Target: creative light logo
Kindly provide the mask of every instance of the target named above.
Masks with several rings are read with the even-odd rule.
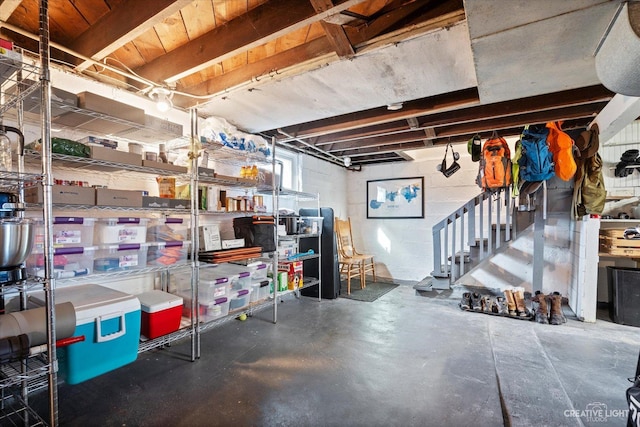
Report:
[[[620,418],[626,419],[629,411],[628,409],[609,409],[605,403],[599,402],[594,402],[587,404],[584,410],[579,410],[575,409],[569,410],[565,410],[564,413],[565,417],[577,418],[581,418],[590,423],[603,422],[607,422],[611,419]]]

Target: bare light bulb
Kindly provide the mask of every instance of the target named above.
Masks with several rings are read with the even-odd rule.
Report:
[[[344,166],[347,167],[351,166],[352,162],[351,158],[349,157],[344,157],[343,162]]]

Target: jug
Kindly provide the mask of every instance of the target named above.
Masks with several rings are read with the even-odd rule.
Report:
[[[12,155],[11,142],[5,132],[0,135],[0,171],[12,172]]]

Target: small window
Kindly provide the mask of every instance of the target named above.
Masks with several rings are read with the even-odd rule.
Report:
[[[286,189],[297,191],[299,190],[298,177],[299,177],[298,168],[298,154],[284,150],[278,150],[275,157],[276,159],[276,174],[280,174],[279,165],[280,161],[282,165],[282,187]]]

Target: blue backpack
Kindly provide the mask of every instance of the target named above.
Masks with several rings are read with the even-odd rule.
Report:
[[[547,180],[555,175],[554,169],[553,156],[548,146],[547,141],[548,129],[542,126],[537,127],[531,126],[524,129],[520,139],[522,154],[519,160],[519,168],[520,180],[532,182],[543,181]]]

